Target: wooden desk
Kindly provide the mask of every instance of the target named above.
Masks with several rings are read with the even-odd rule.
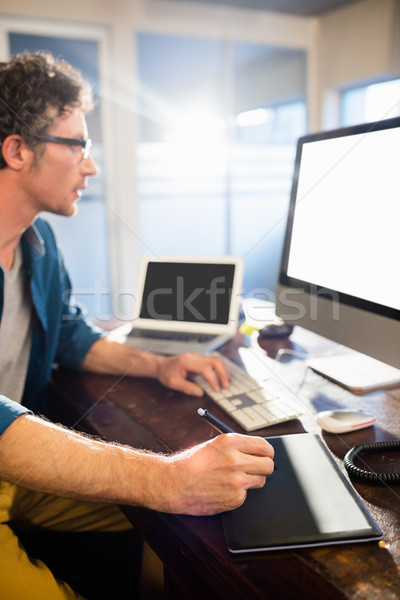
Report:
[[[375,542],[304,550],[263,553],[257,555],[234,557],[227,552],[220,517],[194,517],[157,513],[143,508],[127,507],[126,513],[165,564],[166,597],[180,599],[261,599],[281,600],[297,598],[333,600],[392,600],[400,598],[400,485],[374,486],[354,481],[354,486],[371,514],[383,531],[386,548]],[[168,390],[152,380],[81,374],[61,370],[55,374],[52,389],[54,405],[67,423],[81,429],[93,432],[107,439],[155,451],[176,451],[214,436],[213,429],[195,414],[199,406],[209,409],[239,431],[239,427],[207,398],[198,399]],[[322,437],[340,465],[347,450],[360,442],[400,438],[400,389],[358,397],[324,380],[304,367],[303,361],[293,360],[281,367],[292,388],[298,389],[306,410],[304,417],[257,432],[267,436],[304,432],[320,432],[314,417],[316,411],[339,406],[364,406],[377,414],[376,427],[340,436],[324,433]],[[296,328],[291,342],[270,343],[266,348],[272,356],[280,346],[303,347],[311,341],[308,335]],[[374,465],[379,471],[398,467],[399,454],[387,453],[382,465]],[[232,358],[237,357],[237,347],[241,340],[239,336],[223,350]]]

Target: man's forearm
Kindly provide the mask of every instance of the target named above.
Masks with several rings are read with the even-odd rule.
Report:
[[[160,467],[166,458],[161,456],[143,453],[130,448],[106,443],[84,436],[29,415],[23,415],[15,420],[0,437],[0,478],[25,487],[53,494],[80,499],[106,501],[123,504],[140,504],[152,507],[156,504],[153,498],[157,491],[155,484],[162,478]],[[31,442],[28,448],[27,439]]]
[[[88,371],[106,374],[112,374],[150,377],[156,378],[159,364],[163,359],[163,357],[147,352],[145,352],[137,348],[109,340],[108,338],[101,338],[94,343],[87,354],[82,364],[82,368]]]

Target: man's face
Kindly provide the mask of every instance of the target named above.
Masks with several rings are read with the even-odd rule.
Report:
[[[34,158],[30,166],[28,179],[26,181],[29,201],[36,213],[44,211],[66,216],[73,216],[77,211],[77,203],[86,184],[87,177],[97,175],[97,166],[91,157],[83,158],[81,146],[72,146],[50,142],[45,144],[44,152],[38,158]],[[46,134],[53,136],[83,140],[87,139],[87,128],[84,115],[80,109],[74,108],[61,117],[57,117]]]

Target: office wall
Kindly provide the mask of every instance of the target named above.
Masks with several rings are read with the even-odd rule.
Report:
[[[361,84],[400,75],[400,54],[399,50],[400,14],[400,2],[396,0],[367,0],[333,12],[320,19],[320,42],[319,47],[321,71],[320,87],[345,87],[357,83]]]
[[[400,0],[366,0],[332,12],[319,19],[317,50],[318,68],[316,98],[315,104],[319,107],[320,117],[319,127],[327,128],[336,127],[339,123],[339,93],[347,88],[400,77]]]

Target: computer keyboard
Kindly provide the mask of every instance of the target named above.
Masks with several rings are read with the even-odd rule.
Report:
[[[300,402],[291,391],[273,371],[263,366],[262,379],[255,379],[229,359],[223,358],[231,378],[229,388],[225,390],[221,388],[220,392],[215,392],[204,378],[200,375],[195,377],[196,382],[211,398],[219,406],[247,431],[252,431],[296,418],[303,413]]]
[[[193,341],[206,342],[212,340],[215,336],[215,334],[208,334],[195,332],[168,331],[143,329],[137,328],[133,328],[128,334],[129,337],[137,337],[153,339],[157,339],[179,341]]]

